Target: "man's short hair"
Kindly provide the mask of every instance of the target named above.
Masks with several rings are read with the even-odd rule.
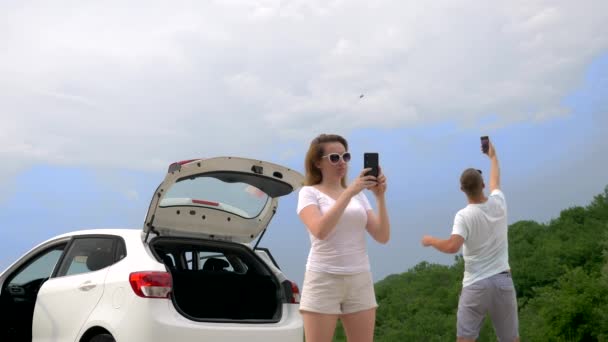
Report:
[[[469,197],[477,197],[482,193],[484,185],[482,176],[481,171],[473,168],[469,168],[464,170],[460,178],[461,190]]]

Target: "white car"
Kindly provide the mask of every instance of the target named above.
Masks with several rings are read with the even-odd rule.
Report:
[[[282,166],[262,161],[231,157],[219,157],[181,162],[172,164],[166,177],[155,192],[142,229],[116,229],[77,231],[52,238],[33,248],[0,275],[0,304],[4,318],[0,322],[0,341],[138,342],[240,341],[303,341],[303,323],[298,310],[299,290],[296,284],[285,278],[268,250],[256,248],[277,208],[278,197],[289,194],[301,186],[303,178],[301,174]]]

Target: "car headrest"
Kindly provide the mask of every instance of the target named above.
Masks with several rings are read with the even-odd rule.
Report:
[[[223,271],[225,268],[230,266],[228,262],[226,260],[215,258],[210,258],[208,259],[207,259],[203,266],[202,270],[213,271]]]
[[[112,253],[108,251],[102,250],[98,250],[93,252],[87,257],[86,262],[87,268],[92,271],[95,271],[101,269],[110,265],[113,263],[114,257]]]

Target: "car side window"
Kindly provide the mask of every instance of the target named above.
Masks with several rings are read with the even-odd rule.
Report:
[[[99,270],[111,265],[115,262],[115,254],[114,250],[115,240],[111,238],[99,237],[88,237],[84,238],[77,238],[73,240],[58,272],[58,276],[74,275]]]
[[[190,270],[191,270],[195,267],[193,266],[194,260],[194,256],[193,258],[194,253],[190,251],[188,251],[184,253],[184,257],[186,261],[186,268]]]
[[[44,252],[33,258],[33,261],[29,262],[28,265],[23,268],[14,275],[8,286],[13,285],[22,286],[38,282],[42,282],[50,277],[58,262],[62,254],[66,244],[62,244]]]

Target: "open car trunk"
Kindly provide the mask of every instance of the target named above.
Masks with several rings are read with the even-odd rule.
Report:
[[[172,300],[177,310],[187,318],[198,321],[233,322],[251,323],[252,322],[267,323],[280,321],[282,310],[282,304],[286,299],[281,285],[267,265],[248,247],[239,243],[204,240],[163,237],[158,237],[149,242],[154,253],[167,267],[173,278]]]

